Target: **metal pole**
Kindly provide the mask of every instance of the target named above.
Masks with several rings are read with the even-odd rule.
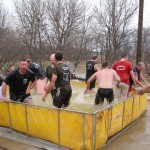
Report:
[[[109,114],[112,112],[112,106],[108,108],[108,120],[107,131],[107,140],[106,144],[108,141],[108,137],[109,131],[110,127],[109,129],[110,119],[110,115]],[[109,112],[110,110],[110,113]]]
[[[83,150],[85,149],[85,114],[83,114]]]
[[[60,109],[58,109],[58,145],[60,148]]]
[[[25,103],[24,107],[25,105],[25,110],[26,122],[26,131],[27,131],[26,135],[29,136],[29,132],[28,119],[27,109],[27,105]]]
[[[9,120],[11,132],[12,132],[12,124],[10,111],[10,104],[11,102],[9,100],[8,104],[8,108],[9,116]]]
[[[96,148],[96,114],[92,115],[92,150],[95,150]]]
[[[122,120],[122,128],[120,129],[123,129],[124,118],[125,106],[125,101],[122,103],[124,104],[123,107]]]
[[[134,98],[133,96],[132,106],[132,110],[131,119],[131,123],[133,121],[133,117],[134,107]]]
[[[141,111],[140,106],[141,96],[139,96],[139,115],[140,113],[140,109]]]

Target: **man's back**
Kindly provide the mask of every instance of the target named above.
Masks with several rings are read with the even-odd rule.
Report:
[[[120,61],[115,62],[112,68],[115,70],[121,79],[121,82],[123,82],[127,84],[129,84],[130,72],[131,70],[132,72],[132,66],[130,62],[126,61],[122,61],[118,60]]]
[[[56,87],[70,85],[70,73],[69,68],[66,64],[62,63],[58,63],[60,64],[57,64],[55,68],[53,69],[53,73],[57,76]]]
[[[88,78],[92,76],[96,71],[94,69],[94,65],[97,63],[95,61],[91,61],[91,60],[87,62],[86,65],[86,78]]]
[[[39,64],[33,62],[29,64],[31,65],[28,66],[28,69],[30,69],[38,79],[43,79],[45,77],[45,73],[43,69],[39,66]]]
[[[112,88],[113,86],[113,80],[115,75],[115,71],[111,69],[101,69],[103,70],[98,70],[100,71],[96,72],[96,78],[98,82],[98,86],[101,88]]]

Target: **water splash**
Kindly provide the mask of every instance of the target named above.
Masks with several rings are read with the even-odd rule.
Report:
[[[84,93],[82,92],[81,91],[75,99],[74,98],[74,103],[86,103],[84,99]]]

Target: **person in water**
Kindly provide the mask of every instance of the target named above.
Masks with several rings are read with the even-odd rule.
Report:
[[[126,99],[128,97],[129,91],[129,85],[130,75],[133,81],[133,84],[135,84],[135,77],[133,72],[132,65],[128,60],[128,53],[124,52],[123,52],[120,60],[115,62],[113,65],[112,69],[114,69],[117,73],[121,79],[121,80],[119,83],[118,81],[115,87],[115,95],[117,98],[121,98]]]
[[[43,97],[42,98],[43,101],[45,101],[48,95],[54,88],[56,85],[56,92],[54,96],[53,97],[53,105],[58,108],[63,108],[68,107],[70,103],[70,99],[72,95],[72,89],[70,83],[70,73],[68,65],[64,64],[63,61],[63,56],[62,52],[59,51],[55,53],[56,65],[53,69],[52,74],[51,82],[49,84]]]
[[[7,86],[9,86],[10,96],[10,100],[12,100],[18,102],[22,102],[32,104],[32,98],[30,94],[30,90],[34,87],[35,83],[35,77],[33,73],[33,72],[28,69],[28,64],[26,60],[24,59],[20,61],[19,66],[18,68],[14,70],[6,76],[6,77],[3,83],[2,84],[2,96],[3,100],[9,101],[7,100],[9,100],[6,95],[7,91]]]
[[[99,68],[97,63],[98,61],[98,57],[97,56],[93,56],[91,60],[89,60],[86,64],[86,78],[85,79],[87,84],[87,81],[93,74],[99,70],[101,69]],[[89,90],[92,91],[94,90],[95,86],[95,84],[96,80],[93,80],[90,84]]]
[[[104,62],[103,64],[102,62],[102,69],[93,74],[88,80],[87,82],[87,86],[85,91],[83,92],[86,94],[87,94],[90,88],[90,84],[93,80],[97,79],[98,83],[98,88],[97,93],[95,99],[95,105],[102,104],[103,104],[105,98],[106,98],[108,103],[111,103],[114,99],[113,84],[113,80],[116,79],[116,81],[120,82],[120,78],[117,74],[113,69],[109,69],[109,64],[108,62]]]

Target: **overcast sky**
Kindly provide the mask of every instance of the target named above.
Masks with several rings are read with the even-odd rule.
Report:
[[[150,26],[150,0],[144,0],[144,26]],[[13,6],[13,2],[12,1],[14,0],[0,0],[1,4],[2,2],[6,8],[12,13],[14,11]],[[98,3],[99,0],[89,0],[85,0],[85,3],[87,1],[87,3],[95,4]],[[135,22],[136,25],[138,21],[138,14],[137,14],[134,21],[133,20],[133,24]]]

